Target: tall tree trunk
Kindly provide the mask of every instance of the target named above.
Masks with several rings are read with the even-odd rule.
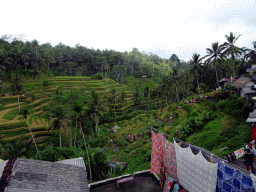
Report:
[[[29,129],[34,142],[37,152],[38,154],[38,149],[33,135],[30,127],[28,121],[28,117],[27,120],[27,124]]]
[[[74,147],[76,142],[76,138],[77,126],[77,117],[76,119],[76,127],[75,132],[74,143]]]
[[[122,105],[123,115],[124,117],[124,111],[123,104]]]
[[[72,134],[71,127],[72,121],[71,119],[70,126],[70,147],[72,147]]]
[[[61,130],[59,128],[60,140],[60,147],[62,147],[61,140]]]
[[[98,119],[95,112],[95,116],[96,128],[96,133],[98,130],[98,137],[99,135],[98,122]]]
[[[18,100],[19,108],[19,113],[20,111],[20,105],[19,98],[19,94],[18,96]]]
[[[176,85],[176,90],[177,102],[179,103],[178,90]]]
[[[166,96],[166,105],[168,108],[167,98]]]
[[[200,94],[200,89],[198,81],[198,77],[197,79],[197,84],[198,84],[199,96]]]
[[[218,77],[217,72],[215,60],[214,59],[215,70],[216,74],[217,86],[219,87]]]
[[[235,77],[234,66],[234,59],[232,59],[232,63],[233,73],[233,77]]]
[[[115,118],[116,120],[116,115],[115,104],[114,105]]]
[[[86,150],[88,159],[89,166],[90,176],[91,181],[92,180],[92,176],[91,169],[89,156],[87,147],[84,135],[83,130],[82,132],[83,138]]]

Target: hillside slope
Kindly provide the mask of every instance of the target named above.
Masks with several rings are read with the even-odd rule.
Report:
[[[126,102],[124,106],[125,111],[132,106],[132,89],[127,86],[121,85],[110,79],[98,80],[92,79],[89,77],[70,77],[65,76],[61,77],[43,78],[35,80],[27,80],[23,83],[23,87],[25,95],[19,97],[21,111],[23,109],[29,109],[29,113],[28,120],[33,133],[35,136],[37,143],[42,143],[52,135],[48,132],[46,128],[48,124],[48,121],[45,116],[49,102],[54,95],[56,95],[56,89],[61,86],[63,87],[63,93],[71,92],[72,91],[78,89],[82,91],[87,92],[94,90],[100,93],[106,93],[110,89],[114,87],[120,91],[124,91],[127,95]],[[29,138],[30,134],[26,122],[19,113],[19,109],[18,96],[3,96],[0,102],[0,132],[1,142],[4,143],[12,141],[20,137],[23,139]],[[122,107],[120,104],[117,108],[117,113],[122,115]],[[48,81],[48,86],[46,87],[43,86],[43,81]],[[34,96],[34,100],[30,99]]]
[[[151,148],[151,135],[150,128],[152,127],[156,128],[160,131],[182,140],[188,143],[202,147],[221,157],[230,153],[244,146],[250,141],[250,127],[241,122],[237,121],[232,127],[233,130],[227,133],[222,131],[228,120],[234,121],[234,118],[222,112],[216,111],[218,110],[213,111],[215,104],[204,99],[196,103],[191,104],[193,105],[180,103],[179,105],[175,104],[171,105],[167,108],[156,110],[146,111],[129,120],[125,120],[121,121],[103,124],[103,128],[108,132],[107,141],[104,145],[104,149],[109,155],[110,159],[121,162],[127,162],[128,165],[123,174],[133,173],[135,171],[141,171],[150,168]],[[129,138],[129,134],[134,135],[135,137],[134,142]],[[190,134],[188,129],[189,126],[194,127],[194,129]],[[173,115],[173,121],[169,122],[170,115]],[[167,139],[173,142],[172,137]],[[120,127],[115,130],[114,126]],[[221,149],[228,147],[225,151]],[[162,121],[158,121],[160,117]]]

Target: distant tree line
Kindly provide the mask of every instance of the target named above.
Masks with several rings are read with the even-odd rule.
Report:
[[[25,42],[17,38],[12,38],[6,35],[1,37],[0,42],[0,69],[2,73],[13,71],[13,70],[26,71],[32,74],[35,74],[42,69],[47,69],[57,76],[90,76],[99,73],[104,77],[112,78],[119,82],[123,80],[125,76],[132,75],[138,78],[144,75],[150,78],[160,81],[163,75],[167,75],[173,65],[174,66],[177,59],[173,61],[172,59],[163,59],[152,53],[139,52],[138,48],[134,48],[129,52],[120,52],[112,50],[102,50],[84,47],[78,44],[73,47],[67,46],[61,43],[53,47],[50,43],[39,44],[38,40],[27,41]]]

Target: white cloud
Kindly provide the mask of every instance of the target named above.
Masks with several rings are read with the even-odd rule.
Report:
[[[25,34],[28,40],[36,39],[41,43],[49,42],[54,45],[60,42],[73,47],[77,42],[84,46],[102,49],[112,49],[120,51],[131,51],[132,47],[137,47],[140,51],[155,50],[161,51],[165,54],[177,54],[180,58],[189,59],[193,53],[197,52],[203,55],[206,47],[210,47],[213,42],[218,41],[221,43],[225,41],[224,35],[228,35],[229,31],[236,32],[242,35],[238,41],[248,45],[252,42],[252,38],[255,37],[255,28],[249,25],[241,18],[243,14],[254,9],[256,2],[253,0],[225,0],[209,1],[201,0],[193,1],[189,0],[181,1],[173,1],[165,0],[155,1],[135,0],[129,1],[107,0],[97,0],[93,1],[89,0],[57,1],[33,1],[24,0],[22,1],[4,1],[1,5],[6,8],[1,10],[0,17],[3,18],[1,22],[1,35],[8,34]]]

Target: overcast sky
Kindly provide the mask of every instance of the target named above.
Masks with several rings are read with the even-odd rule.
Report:
[[[111,49],[119,51],[131,51],[134,46],[140,51],[151,52],[156,54],[163,58],[170,58],[171,54],[176,54],[179,58],[187,61],[192,57],[193,53],[198,53],[203,56],[206,48],[211,46],[211,44],[217,41],[221,43],[225,42],[225,35],[229,35],[230,31],[242,35],[237,42],[237,46],[252,48],[252,42],[256,40],[256,1],[254,0],[185,0],[181,1],[167,0],[157,0],[152,1],[148,0],[100,0],[71,0],[67,1],[63,0],[42,0],[20,0],[16,1],[10,0],[1,1],[0,24],[0,36],[7,34],[13,35],[24,34],[26,40],[30,41],[34,39],[38,40],[40,44],[48,42],[55,45],[61,42],[66,45],[73,46],[78,43],[85,47],[97,49]]]

